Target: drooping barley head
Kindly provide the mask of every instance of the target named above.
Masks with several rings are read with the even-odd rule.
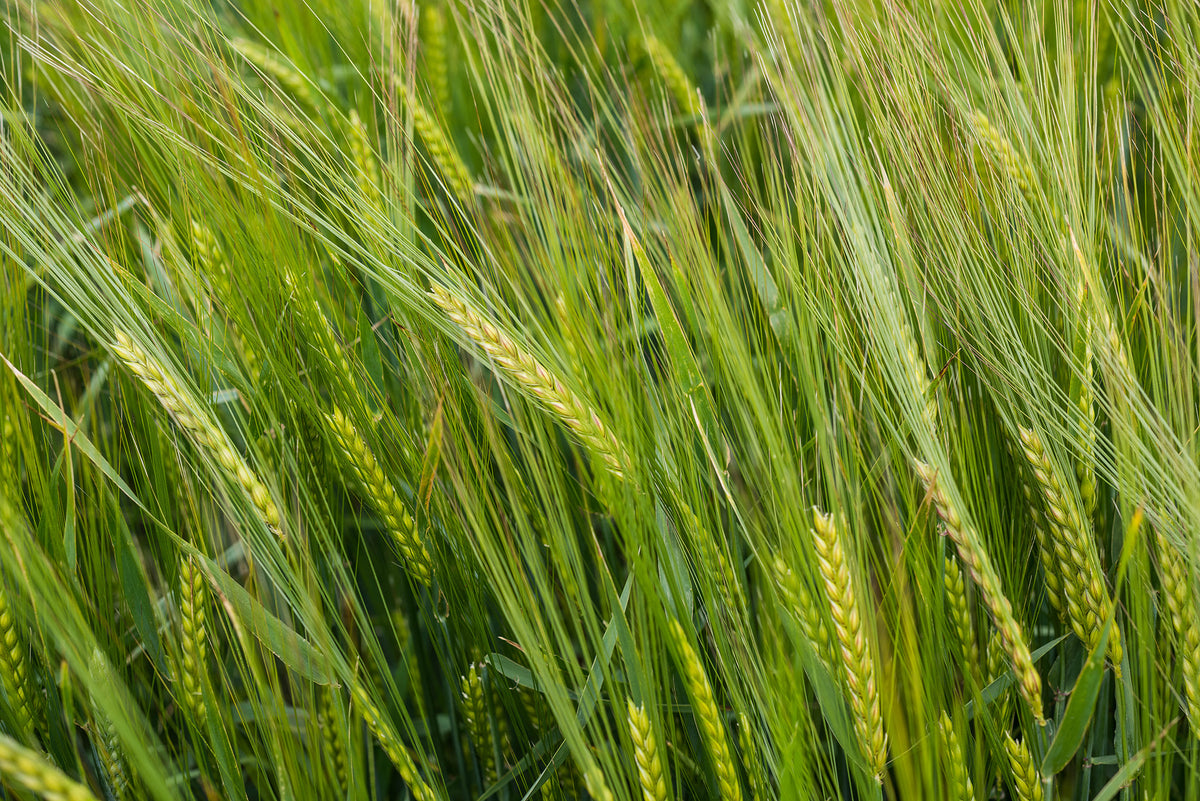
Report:
[[[98,801],[87,787],[71,779],[49,762],[45,756],[22,746],[7,736],[0,735],[0,777],[50,801]]]
[[[417,531],[416,524],[407,508],[353,423],[339,407],[325,415],[326,422],[345,464],[350,468],[365,495],[380,515],[409,573],[424,586],[431,586],[433,571],[431,558]]]
[[[275,503],[266,487],[251,470],[225,433],[204,409],[196,406],[190,401],[172,376],[166,372],[156,359],[143,350],[123,331],[115,331],[113,350],[120,359],[159,401],[182,429],[217,462],[231,481],[240,487],[256,509],[267,528],[282,539],[281,517]]]
[[[877,782],[881,782],[887,765],[887,742],[875,676],[876,672],[868,640],[868,632],[863,623],[851,567],[847,559],[839,528],[831,516],[813,509],[813,531],[815,550],[839,646],[845,680],[860,746]]]
[[[944,710],[938,722],[938,737],[944,766],[946,770],[947,788],[948,792],[946,798],[955,801],[974,801],[974,792],[960,740],[952,722]]]
[[[621,479],[627,471],[625,451],[594,410],[563,384],[559,377],[546,368],[532,355],[522,349],[503,331],[483,318],[441,286],[435,284],[430,295],[438,305],[503,371],[506,376],[557,416],[595,456],[601,459],[611,473]]]
[[[960,561],[976,586],[1008,653],[1021,694],[1038,724],[1044,726],[1045,720],[1042,708],[1041,679],[1034,666],[1028,644],[1012,610],[1011,603],[1003,592],[1002,583],[976,533],[966,525],[950,497],[939,483],[936,470],[926,463],[915,461],[915,467],[944,524],[946,533],[955,544]]]
[[[635,704],[631,699],[627,699],[629,724],[643,801],[667,801],[668,796],[663,765],[650,719],[643,706]]]
[[[1004,735],[1004,746],[1008,759],[1014,795],[1017,801],[1043,801],[1045,793],[1040,773],[1035,766],[1032,755],[1027,744],[1023,740],[1017,741],[1006,731]]]
[[[1097,645],[1105,622],[1114,608],[1100,564],[1090,526],[1086,526],[1074,499],[1064,488],[1065,475],[1058,470],[1035,431],[1021,427],[1020,436],[1023,448],[1045,502],[1050,523],[1049,540],[1060,568],[1068,619],[1075,633],[1091,649]],[[1108,655],[1118,676],[1123,652],[1119,627],[1114,621],[1108,640]]]
[[[741,788],[735,764],[733,760],[726,730],[709,681],[700,658],[679,621],[672,619],[670,631],[677,650],[677,654],[691,701],[694,715],[717,776],[721,798],[727,801],[742,801]]]

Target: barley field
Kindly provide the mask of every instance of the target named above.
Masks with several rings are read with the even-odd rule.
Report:
[[[117,0],[4,0],[0,37],[0,799],[67,801],[575,801],[1002,801],[1200,801],[1200,4],[1183,0]]]

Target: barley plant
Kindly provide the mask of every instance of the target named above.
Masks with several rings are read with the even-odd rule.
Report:
[[[0,799],[302,801],[793,801],[1200,801],[1200,6],[1193,1],[667,0],[6,0],[0,25]]]

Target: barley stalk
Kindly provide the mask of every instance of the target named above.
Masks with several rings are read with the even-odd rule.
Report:
[[[281,270],[289,299],[302,313],[299,317],[309,325],[310,331],[307,343],[317,358],[315,368],[321,372],[334,389],[341,388],[346,392],[356,387],[353,371],[345,350],[341,347],[334,327],[320,306],[315,292],[302,286],[297,279],[294,270],[285,264]]]
[[[354,425],[339,407],[325,415],[326,422],[346,463],[354,474],[365,494],[380,515],[410,574],[424,586],[432,585],[433,570],[431,558],[417,531],[415,522],[390,481]]]
[[[412,114],[414,128],[420,137],[431,160],[446,181],[448,189],[464,206],[471,207],[475,201],[473,177],[451,140],[434,117],[419,100],[407,90],[402,81],[397,81],[398,92],[401,98]]]
[[[360,684],[355,683],[353,687],[354,700],[365,723],[409,788],[415,801],[439,801],[439,797],[432,787],[420,775],[412,757]]]
[[[0,735],[0,776],[21,786],[30,792],[49,801],[97,801],[94,795],[83,785],[69,778],[42,755],[24,747],[7,736]]]
[[[1014,794],[1016,801],[1044,801],[1044,790],[1040,775],[1034,764],[1033,758],[1027,744],[1023,741],[1016,740],[1006,731],[1004,737],[1004,746],[1008,759]]]
[[[476,666],[472,665],[467,675],[461,678],[461,693],[465,724],[479,763],[485,784],[489,785],[497,779],[494,755],[494,743],[487,715],[487,711],[482,677]]]
[[[839,646],[847,689],[854,715],[854,723],[860,746],[877,782],[881,783],[887,762],[887,741],[883,723],[873,661],[858,604],[851,571],[847,561],[839,530],[832,517],[813,509],[813,535],[818,564],[824,584]]]
[[[980,656],[964,580],[956,559],[951,556],[945,556],[943,580],[951,618],[960,647],[960,655],[969,675],[969,679],[979,686],[981,677]]]
[[[277,508],[267,489],[255,475],[233,446],[227,435],[210,417],[205,411],[192,405],[173,377],[166,373],[159,362],[135,344],[124,332],[116,331],[113,351],[160,402],[180,427],[188,433],[202,449],[208,451],[234,482],[239,485],[255,507],[264,523],[273,533],[282,538],[281,519]]]
[[[1032,430],[1020,428],[1020,436],[1023,448],[1046,502],[1051,524],[1048,538],[1053,548],[1056,560],[1062,567],[1063,593],[1067,608],[1067,616],[1076,635],[1092,649],[1097,645],[1105,622],[1114,609],[1100,565],[1093,537],[1085,525],[1072,497],[1064,490],[1062,477],[1043,446],[1040,437]],[[1119,627],[1114,623],[1108,640],[1108,655],[1118,676],[1123,652]]]
[[[672,619],[670,623],[672,638],[676,645],[689,695],[692,701],[692,709],[718,778],[720,797],[729,801],[741,801],[741,790],[726,731],[707,676],[700,658],[679,621]]]
[[[959,801],[974,801],[973,786],[967,771],[967,765],[957,733],[947,713],[943,711],[938,722],[938,736],[945,767],[948,786],[947,798]]]
[[[529,393],[567,425],[580,441],[604,462],[609,471],[619,479],[627,472],[627,461],[624,450],[593,409],[566,387],[556,375],[546,368],[532,355],[523,350],[499,328],[484,319],[436,283],[430,293],[437,304],[504,372],[515,383]]]
[[[17,630],[17,625],[4,587],[0,584],[0,676],[9,705],[17,723],[19,736],[26,738],[32,734],[33,724],[32,701],[25,658],[25,649]]]
[[[1168,614],[1176,639],[1176,652],[1181,663],[1181,667],[1184,701],[1193,736],[1200,740],[1200,618],[1197,613],[1195,584],[1190,570],[1183,557],[1156,527],[1155,535],[1160,577]]]
[[[268,76],[279,84],[298,101],[312,110],[319,110],[320,106],[307,79],[291,65],[287,63],[275,52],[262,45],[243,38],[238,38],[231,41],[232,48],[261,72]]]
[[[180,564],[180,602],[181,658],[180,683],[183,689],[183,702],[195,725],[204,727],[206,719],[205,686],[207,672],[207,641],[206,621],[207,587],[203,572],[193,557],[185,557]]]
[[[979,588],[982,599],[1001,637],[1013,668],[1021,694],[1037,723],[1044,726],[1045,720],[1042,710],[1041,679],[1033,664],[1029,648],[1012,610],[1011,603],[1004,594],[1001,581],[979,541],[976,533],[965,525],[953,503],[938,482],[936,470],[926,463],[915,461],[915,467],[933,501],[944,524],[946,533],[955,544],[961,561],[975,585]]]
[[[644,801],[667,801],[668,796],[663,766],[650,719],[643,706],[636,704],[629,698],[627,702],[629,723],[640,784]]]

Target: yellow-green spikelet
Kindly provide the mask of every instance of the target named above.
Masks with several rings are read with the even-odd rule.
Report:
[[[431,558],[417,531],[416,524],[408,510],[355,426],[340,408],[324,416],[331,433],[347,465],[355,475],[363,491],[381,517],[410,574],[423,585],[431,586],[433,571]]]
[[[195,559],[186,556],[180,563],[180,608],[181,648],[180,685],[183,692],[184,706],[192,717],[193,724],[201,727],[205,725],[207,709],[205,699],[207,668],[207,587],[204,575]]]
[[[7,736],[0,735],[0,777],[50,801],[98,801],[87,787],[71,779],[49,762],[44,755],[24,747]]]
[[[832,517],[813,509],[813,529],[815,550],[841,652],[845,679],[860,745],[877,782],[881,782],[887,761],[887,738],[885,734],[874,665],[856,596],[854,583],[838,527]]]
[[[9,603],[6,590],[0,584],[0,676],[9,705],[19,728],[18,734],[22,737],[29,737],[32,733],[33,720],[32,713],[32,701],[25,658],[25,648],[18,633],[16,621]]]
[[[631,737],[633,741],[635,761],[638,771],[639,783],[642,791],[643,801],[667,801],[668,795],[662,761],[650,719],[643,706],[634,703],[632,699],[627,699],[627,708]]]
[[[672,619],[670,632],[675,645],[690,698],[694,715],[717,776],[721,798],[725,801],[742,801],[741,787],[725,727],[708,678],[700,658],[679,621]]]

